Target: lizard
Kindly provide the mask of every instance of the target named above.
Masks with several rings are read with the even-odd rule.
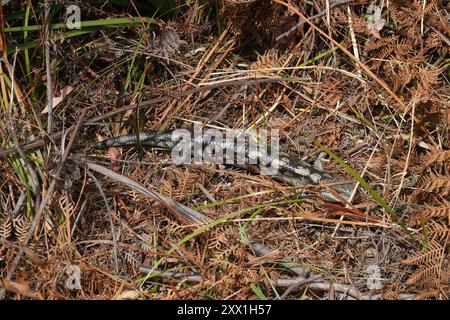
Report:
[[[276,163],[278,169],[277,173],[273,175],[274,179],[296,186],[304,186],[305,184],[322,185],[327,185],[319,191],[324,199],[331,202],[344,202],[350,199],[353,189],[353,184],[345,179],[341,174],[324,171],[323,166],[319,160],[313,165],[284,153],[280,152],[276,158],[271,155],[265,155],[264,164],[266,167]],[[181,139],[173,136],[173,131],[150,131],[140,132],[139,135],[133,133],[89,144],[87,149],[99,149],[111,147],[121,147],[137,145],[148,146],[172,150],[180,143]],[[223,149],[232,147],[235,158],[238,152],[236,143],[212,141],[208,141],[202,140],[202,151],[207,147]],[[248,143],[245,143],[243,153],[248,160],[251,159],[261,167],[261,159],[252,159],[262,155],[249,152]],[[234,163],[233,165],[253,171],[255,171],[255,167],[247,164],[241,165]]]

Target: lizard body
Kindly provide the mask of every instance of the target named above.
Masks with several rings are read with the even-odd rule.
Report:
[[[261,155],[261,153],[249,151],[248,143],[245,144],[241,153],[246,157],[247,164],[236,164],[236,157],[240,150],[236,143],[231,142],[207,141],[202,140],[202,152],[207,148],[215,148],[219,150],[227,148],[231,148],[234,152],[232,161],[227,162],[224,156],[224,163],[228,164],[233,163],[234,166],[242,167],[249,169],[248,163],[258,164],[261,168],[262,163],[265,167],[276,164],[278,169],[273,176],[276,179],[293,185],[318,184],[327,185],[342,197],[343,199],[348,200],[351,196],[353,185],[347,181],[339,174],[326,172],[304,161],[295,158],[281,152],[275,157],[270,154]],[[159,131],[147,131],[139,133],[139,137],[135,134],[130,134],[116,137],[103,141],[93,143],[89,145],[90,148],[95,149],[111,147],[119,147],[137,145],[157,147],[172,150],[179,144],[181,140],[172,135],[174,131],[157,132]],[[334,202],[343,202],[325,187],[320,191],[322,195],[326,200]],[[264,158],[262,162],[260,158]]]

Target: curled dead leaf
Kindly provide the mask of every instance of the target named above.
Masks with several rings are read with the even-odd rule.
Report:
[[[136,300],[138,299],[140,295],[139,292],[138,292],[134,290],[128,290],[123,292],[116,297],[116,300]]]
[[[52,98],[52,107],[55,108],[63,101],[65,97],[73,91],[73,87],[69,86],[66,87],[61,90],[61,91],[59,96],[55,97]],[[47,114],[48,112],[48,104],[41,112],[41,114]]]
[[[0,279],[0,285],[7,291],[8,291],[19,294],[32,299],[38,300],[42,300],[43,298],[41,294],[39,293],[34,293],[29,286],[28,282],[26,281],[15,282],[2,278],[4,279]]]
[[[22,245],[21,248],[24,252],[28,259],[34,264],[41,266],[45,265],[45,261],[35,252],[30,248]]]

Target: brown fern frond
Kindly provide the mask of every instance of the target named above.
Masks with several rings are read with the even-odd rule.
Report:
[[[187,42],[181,39],[176,29],[171,26],[166,26],[161,30],[161,34],[159,39],[159,43],[156,43],[154,46],[155,51],[161,56],[165,58],[169,58],[175,56],[179,51],[180,47],[187,44]]]
[[[159,191],[163,194],[167,195],[167,196],[172,198],[173,196],[173,189],[171,181],[165,180],[161,182],[160,189]]]
[[[225,0],[226,3],[231,4],[247,4],[252,3],[258,1],[256,0]]]
[[[417,63],[423,61],[423,58],[419,57],[419,55],[415,54],[415,49],[413,45],[404,39],[397,41],[393,47],[392,45],[392,50],[398,58],[399,57],[403,57],[405,58],[407,63],[412,64]]]
[[[178,194],[182,196],[190,195],[194,194],[194,189],[195,191],[196,185],[195,184],[197,179],[197,175],[195,173],[191,172],[188,170],[184,170],[179,178],[179,181]]]
[[[442,114],[443,122],[448,125],[450,125],[450,109],[444,109],[446,110],[442,110]]]
[[[0,221],[0,240],[6,240],[10,238],[12,234],[12,222],[10,217],[8,216]]]
[[[434,164],[436,164],[438,165],[448,161],[450,161],[450,150],[438,150],[435,152],[431,153],[430,158],[426,165],[424,166],[428,167]]]
[[[430,283],[430,279],[440,279],[440,274],[441,268],[440,264],[436,264],[436,263],[431,262],[429,263],[421,264],[418,268],[418,269],[413,272],[406,282],[407,285],[413,285],[417,284],[422,281]],[[437,282],[440,283],[440,281]]]
[[[67,194],[67,192],[63,192],[60,197],[58,201],[59,207],[66,217],[70,217],[75,211],[75,207],[74,203],[70,200]]]
[[[389,300],[399,300],[400,298],[401,292],[399,287],[400,287],[398,280],[394,280],[394,281],[388,284],[387,285],[384,289],[383,296],[384,299]]]
[[[440,48],[443,46],[443,42],[441,37],[437,32],[433,31],[431,31],[426,40],[426,43],[427,49]]]
[[[150,252],[154,250],[154,248],[153,243],[154,243],[152,234],[143,233],[142,232],[141,237],[143,240],[140,244],[141,248],[146,251]]]
[[[438,298],[439,294],[440,296],[440,291],[435,289],[426,289],[415,297],[415,300],[423,300],[433,298]]]
[[[430,239],[434,239],[438,241],[443,241],[447,238],[450,233],[450,229],[449,229],[447,224],[443,221],[435,221],[433,220],[426,224],[425,231],[427,235]]]
[[[444,251],[444,247],[440,243],[435,240],[433,240],[426,245],[423,251],[415,253],[406,259],[401,262],[407,264],[425,264],[430,263],[434,261],[440,261]]]
[[[13,222],[14,232],[19,244],[24,243],[25,239],[30,227],[31,227],[31,223],[27,218],[22,215],[12,220],[14,221]]]
[[[257,60],[250,65],[251,69],[254,70],[254,76],[263,75],[276,75],[281,71],[277,69],[283,66],[283,59],[279,55],[278,51],[274,49],[269,49],[271,50],[266,51],[263,55],[258,57]],[[276,70],[270,70],[274,68]]]
[[[220,5],[220,14],[223,19],[225,24],[230,31],[241,39],[246,43],[252,43],[252,46],[259,45],[271,47],[276,43],[276,37],[296,24],[297,20],[292,15],[288,13],[284,7],[270,0],[259,0],[257,1],[222,1]],[[282,43],[292,40],[292,36],[298,35],[299,32],[294,32],[291,36],[277,42]]]
[[[131,267],[134,272],[137,270],[142,262],[139,255],[136,251],[128,249],[124,253],[124,259],[129,266]]]
[[[387,289],[383,294],[383,298],[387,300],[399,300],[400,298],[400,293],[396,291],[390,290],[392,289]]]
[[[444,269],[443,271],[441,267],[440,273],[436,276],[424,278],[421,282],[424,288],[439,288],[447,282],[448,281],[444,279],[448,279],[448,274],[447,277]]]
[[[423,220],[423,221],[427,220],[431,218],[439,218],[448,217],[450,220],[450,206],[448,207],[431,207],[431,206],[420,210],[414,213],[414,219],[412,220],[416,221]]]
[[[444,192],[444,196],[448,194],[450,191],[450,177],[437,174],[433,173],[430,173],[422,179],[420,186],[421,189],[427,192],[439,191],[443,191]]]

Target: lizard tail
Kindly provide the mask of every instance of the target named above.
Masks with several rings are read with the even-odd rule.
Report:
[[[134,133],[126,135],[116,137],[102,141],[95,142],[88,145],[88,149],[101,149],[111,147],[119,147],[137,145],[139,144],[149,146],[165,148],[171,148],[173,144],[171,140],[171,132],[147,131],[146,132],[142,132],[137,135]]]

